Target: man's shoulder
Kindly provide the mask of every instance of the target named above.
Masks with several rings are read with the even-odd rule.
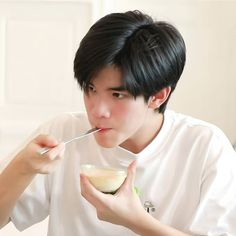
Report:
[[[47,120],[44,124],[48,124],[63,123],[73,122],[78,121],[80,122],[87,121],[87,117],[86,113],[82,112],[64,112],[66,113],[62,113],[55,116]]]
[[[199,118],[194,117],[190,115],[185,114],[173,111],[174,110],[167,110],[165,114],[165,116],[167,119],[171,119],[176,122],[176,124],[193,127],[201,126],[204,127],[208,127],[212,129],[219,129],[217,126],[207,121],[205,121]]]
[[[184,134],[185,132],[189,135],[202,135],[210,137],[211,136],[216,136],[220,137],[225,136],[225,135],[221,129],[217,126],[207,121],[202,120],[198,118],[193,117],[193,116],[175,112],[171,110],[167,110],[165,115],[167,120],[171,120],[171,121],[173,125],[172,127],[177,131],[182,131]]]
[[[87,117],[86,113],[82,112],[66,112],[53,117],[49,119],[45,122],[41,124],[39,128],[40,132],[47,133],[56,133],[67,132],[75,130],[80,128],[89,126],[88,118]]]

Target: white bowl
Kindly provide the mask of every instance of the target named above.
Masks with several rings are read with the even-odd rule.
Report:
[[[102,192],[107,193],[114,193],[117,191],[124,181],[127,175],[126,171],[125,170],[112,168],[106,167],[99,167],[92,165],[87,164],[85,165],[81,165],[81,173],[82,173],[87,176],[95,188]]]

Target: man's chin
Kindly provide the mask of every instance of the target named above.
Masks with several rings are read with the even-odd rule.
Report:
[[[120,143],[116,141],[114,141],[108,140],[110,141],[97,139],[96,140],[99,146],[103,147],[104,148],[113,148],[119,146]]]
[[[104,148],[113,148],[118,146],[120,144],[114,144],[108,143],[110,144],[106,143],[99,143],[98,141],[99,146],[103,147]]]

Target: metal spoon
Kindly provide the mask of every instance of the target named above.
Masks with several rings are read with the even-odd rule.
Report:
[[[69,140],[64,142],[65,145],[75,140],[77,140],[85,137],[96,132],[100,131],[102,129],[97,128],[93,128],[89,130],[85,133],[79,136],[73,138]],[[46,148],[40,148],[42,149],[38,150],[38,153],[42,155],[46,153],[52,149],[53,148],[48,148],[44,147]]]

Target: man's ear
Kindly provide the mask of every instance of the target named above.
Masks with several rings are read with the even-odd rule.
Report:
[[[164,88],[160,91],[154,95],[150,97],[149,101],[148,102],[148,107],[151,108],[156,109],[158,108],[167,100],[169,96],[171,91],[171,87],[167,87],[165,88]]]

